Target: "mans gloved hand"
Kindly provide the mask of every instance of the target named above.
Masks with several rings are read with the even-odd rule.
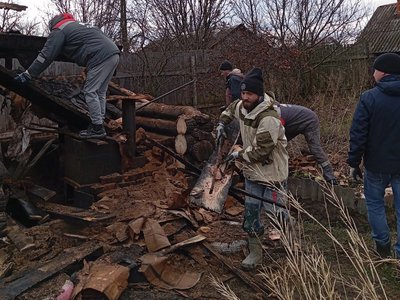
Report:
[[[362,172],[359,166],[358,166],[354,168],[352,166],[350,169],[350,177],[354,179],[356,181],[361,181],[363,177]]]
[[[217,127],[216,130],[216,143],[217,145],[221,142],[222,138],[222,137],[227,138],[227,135],[225,131],[225,127],[224,123],[220,122],[219,122]]]
[[[25,84],[31,80],[31,76],[28,71],[24,71],[26,72],[21,73],[14,77],[14,79],[17,83],[21,84]]]
[[[224,159],[225,164],[226,162],[227,164],[228,165],[239,157],[239,152],[235,151],[231,153]]]

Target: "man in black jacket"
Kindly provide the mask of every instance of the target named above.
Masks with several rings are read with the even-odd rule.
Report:
[[[86,67],[87,72],[87,76],[83,91],[91,119],[91,123],[86,130],[82,130],[79,134],[82,138],[103,138],[106,134],[103,123],[106,107],[106,92],[110,81],[119,62],[119,57],[120,51],[114,42],[109,38],[98,28],[91,25],[78,22],[69,13],[63,13],[52,18],[49,23],[50,33],[44,46],[37,57],[28,69],[24,72],[15,77],[16,81],[22,84],[26,83],[33,77],[39,76],[54,60],[58,56],[62,54],[80,66]]]
[[[385,190],[390,184],[393,190],[397,221],[397,241],[394,246],[396,258],[400,258],[400,116],[400,56],[393,53],[386,53],[377,57],[374,63],[374,72],[373,76],[376,82],[376,86],[362,94],[355,111],[350,131],[350,148],[347,161],[350,167],[350,174],[353,179],[358,180],[362,179],[362,172],[360,168],[361,159],[364,163],[364,191],[368,214],[368,218],[372,231],[372,237],[375,242],[377,252],[383,257],[389,256],[391,252],[391,238],[386,216],[384,198]]]

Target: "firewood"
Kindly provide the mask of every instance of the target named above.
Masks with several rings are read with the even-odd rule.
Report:
[[[175,149],[176,153],[180,154],[182,155],[186,153],[187,149],[187,143],[186,139],[184,135],[178,134],[175,139]]]
[[[214,140],[214,138],[212,134],[210,132],[204,131],[198,128],[194,128],[193,131],[190,132],[191,137],[192,136],[197,140],[205,140],[210,141],[210,142]]]
[[[136,125],[138,128],[141,127],[147,131],[153,132],[161,134],[173,135],[177,135],[178,134],[177,127],[177,122],[175,121],[149,118],[149,117],[136,116]],[[184,129],[179,129],[182,130]]]
[[[127,100],[136,101],[143,101],[147,102],[148,100],[143,98],[143,95],[133,95],[129,96],[121,95],[109,95],[106,100],[109,101]]]
[[[195,120],[190,117],[189,117],[185,115],[181,115],[178,119],[178,120],[182,120],[186,125],[186,131],[181,134],[183,134],[192,132],[194,129],[198,127],[198,126]]]
[[[187,125],[185,118],[181,116],[182,117],[178,117],[176,124],[177,129],[177,133],[180,134],[184,135],[187,131],[188,128]]]
[[[113,82],[109,82],[109,87],[112,91],[113,89],[117,91],[121,94],[127,96],[138,97],[135,99],[142,99],[149,100],[153,99],[153,97],[147,94],[141,94],[135,93],[125,88],[121,87],[117,84]]]
[[[181,115],[191,116],[195,116],[201,120],[206,120],[208,116],[203,114],[198,110],[193,107],[189,106],[182,106],[170,105],[159,103],[152,103],[147,106],[137,111],[137,115],[144,116],[158,117],[166,119],[175,120]]]
[[[212,143],[211,142],[206,140],[201,140],[203,141],[196,142],[191,148],[190,153],[198,162],[202,162],[208,159],[212,153],[214,148]]]

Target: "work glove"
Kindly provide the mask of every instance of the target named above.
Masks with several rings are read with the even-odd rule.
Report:
[[[239,152],[235,151],[231,153],[224,159],[224,162],[228,165],[239,157]]]
[[[362,172],[359,166],[358,166],[354,168],[352,166],[350,169],[350,177],[352,178],[356,181],[361,181],[363,177],[362,174]]]
[[[31,76],[28,71],[24,71],[26,72],[21,73],[14,77],[14,79],[17,83],[21,84],[25,84],[29,82],[31,80]]]
[[[216,130],[216,142],[217,146],[222,140],[222,137],[227,138],[227,133],[226,135],[225,127],[224,123],[220,122],[219,122],[217,127]]]

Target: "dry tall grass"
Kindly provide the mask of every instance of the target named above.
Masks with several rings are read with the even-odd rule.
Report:
[[[300,213],[297,224],[291,227],[279,225],[279,222],[272,222],[278,224],[276,228],[282,232],[281,243],[286,253],[285,257],[278,259],[270,258],[272,262],[262,268],[260,274],[267,288],[271,291],[271,295],[279,299],[307,299],[311,300],[320,299],[388,299],[386,292],[376,268],[381,261],[376,261],[374,256],[359,233],[355,224],[344,203],[335,193],[333,187],[321,182],[321,187],[325,193],[326,205],[333,205],[339,212],[341,220],[345,226],[345,230],[347,237],[347,242],[342,242],[335,236],[329,222],[329,215],[327,215],[328,225],[323,224],[303,207],[293,195],[287,194],[289,205]],[[325,234],[332,243],[336,257],[336,263],[329,263],[324,253],[313,243],[304,239],[304,233],[301,215],[306,217],[314,222],[320,230],[314,234]],[[232,291],[214,280],[214,284],[226,299],[238,299],[231,295]],[[342,272],[341,264],[350,264],[354,270],[351,277]],[[339,257],[346,257],[345,261],[341,261]]]

